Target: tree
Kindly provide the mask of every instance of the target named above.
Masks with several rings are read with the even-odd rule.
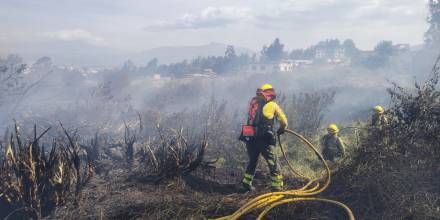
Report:
[[[5,59],[0,59],[0,106],[6,102],[15,99],[19,96],[23,95],[26,90],[26,84],[24,79],[25,75],[25,71],[27,70],[27,65],[23,63],[23,60],[18,56],[14,55],[10,55]]]
[[[44,75],[37,74],[35,69],[31,69],[23,62],[22,58],[16,55],[10,55],[5,59],[0,58],[0,107],[3,108],[4,107],[9,108],[10,111],[15,111],[28,95],[33,94],[32,89],[37,87],[52,71],[48,70]],[[41,59],[36,63],[42,64],[51,60],[46,58]]]
[[[264,46],[261,52],[262,57],[263,61],[277,61],[281,60],[284,56],[284,52],[283,50],[284,48],[284,44],[281,44],[279,38],[276,38],[272,44],[269,47],[265,46]]]
[[[304,59],[304,50],[302,49],[295,49],[291,51],[289,55],[289,58],[294,59]]]
[[[374,49],[374,50],[378,55],[388,57],[394,55],[396,52],[396,50],[394,49],[392,41],[382,41],[378,43]]]
[[[363,64],[369,68],[378,68],[386,66],[389,64],[390,57],[396,54],[397,52],[393,45],[392,41],[381,41],[375,46],[374,50],[374,54],[370,55],[368,58],[363,61]]]
[[[303,58],[306,59],[313,59],[315,55],[316,50],[316,46],[311,46],[313,47],[310,47],[304,50],[303,53]]]
[[[350,55],[358,51],[358,50],[353,40],[351,39],[346,39],[343,43],[342,45],[343,47]]]
[[[427,20],[430,25],[430,26],[428,30],[425,34],[425,43],[429,46],[439,46],[440,44],[440,0],[429,0],[428,7],[429,5],[429,15],[427,19]]]
[[[165,65],[161,65],[155,69],[158,73],[169,74],[179,76],[186,74],[196,73],[200,73],[206,69],[211,69],[216,73],[221,74],[229,72],[232,72],[249,63],[251,58],[246,54],[242,54],[238,55],[236,54],[234,46],[228,45],[225,51],[224,56],[218,56],[198,57],[189,62],[185,60],[181,62],[172,64]]]
[[[142,70],[141,71],[146,74],[151,74],[157,71],[158,66],[158,62],[159,62],[157,58],[154,58],[152,59],[148,62],[146,67],[142,68]]]
[[[243,53],[239,55],[237,59],[238,59],[238,64],[240,67],[247,66],[251,61],[251,59],[249,55],[244,53]]]
[[[342,47],[344,48],[345,52],[346,55],[349,56],[352,64],[355,64],[359,62],[361,58],[361,54],[359,50],[356,46],[353,40],[351,39],[347,39],[343,42]]]
[[[253,53],[251,59],[250,57],[250,62],[253,63],[257,63],[258,59],[257,61],[257,54],[255,53]]]
[[[157,58],[153,58],[153,59],[149,61],[146,67],[148,69],[153,69],[157,68],[158,64],[158,60]]]
[[[233,60],[237,58],[237,56],[235,51],[234,46],[230,45],[228,45],[225,52],[225,58],[228,60]]]
[[[327,39],[327,40],[319,42],[317,45],[317,47],[322,48],[327,50],[332,51],[340,47],[341,45],[339,40],[337,39]]]
[[[126,73],[133,73],[137,72],[137,68],[135,64],[130,60],[126,60],[128,61],[125,61],[121,68],[122,71]]]
[[[236,55],[234,47],[232,45],[228,45],[226,49],[222,67],[221,66],[222,72],[228,72],[232,71],[236,69],[240,66],[240,61],[238,56]]]
[[[49,57],[44,56],[44,57],[39,58],[32,66],[32,67],[42,69],[47,69],[51,67],[52,65],[52,59]]]

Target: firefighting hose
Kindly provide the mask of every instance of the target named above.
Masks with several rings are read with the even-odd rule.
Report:
[[[278,143],[291,171],[297,175],[309,181],[301,188],[263,194],[249,201],[231,215],[218,218],[217,220],[234,220],[239,218],[244,215],[257,210],[262,210],[256,220],[260,220],[272,209],[283,204],[300,202],[313,201],[329,203],[344,209],[347,215],[349,220],[355,220],[354,214],[348,206],[340,202],[333,200],[322,198],[313,197],[327,189],[331,182],[331,172],[327,163],[320,152],[316,148],[316,147],[300,134],[286,128],[286,133],[292,134],[308,145],[313,150],[324,166],[326,171],[325,182],[321,187],[320,182],[321,178],[309,178],[295,171],[288,160],[280,140],[280,136],[278,134]]]

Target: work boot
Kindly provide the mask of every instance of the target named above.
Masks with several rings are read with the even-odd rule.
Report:
[[[249,184],[242,183],[240,188],[239,191],[241,193],[245,193],[250,192],[256,190],[254,189],[256,188],[251,185],[247,185]]]
[[[276,192],[283,191],[283,187],[276,186],[272,186],[271,189],[272,192]]]
[[[253,186],[252,188],[253,173],[252,175],[250,174],[245,173],[244,177],[242,181],[241,191],[244,193],[247,192],[254,190],[256,189]]]
[[[283,180],[283,176],[281,175],[276,175],[271,177],[272,182],[271,184],[271,188],[273,192],[278,191],[282,191],[283,189],[284,184]]]

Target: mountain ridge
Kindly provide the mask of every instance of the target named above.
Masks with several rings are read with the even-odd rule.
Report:
[[[147,65],[148,61],[154,58],[158,58],[160,64],[165,64],[190,60],[202,56],[223,56],[228,44],[218,43],[213,43],[191,46],[169,46],[157,47],[137,52],[125,51],[108,47],[92,45],[82,42],[51,41],[49,42],[41,42],[38,44],[24,44],[8,54],[17,54],[25,59],[25,61],[31,63],[42,57],[50,57],[56,65],[70,65],[88,67],[113,67],[121,65],[128,60],[133,61],[136,65],[143,66]],[[235,47],[237,54],[246,53],[251,54],[252,50],[242,47]]]

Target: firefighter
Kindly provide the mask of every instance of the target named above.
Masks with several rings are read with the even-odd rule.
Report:
[[[345,146],[338,134],[339,130],[336,124],[330,124],[328,128],[327,127],[328,134],[325,135],[321,140],[322,148],[323,146],[322,152],[324,159],[330,161],[334,163],[337,157],[343,157],[345,154]]]
[[[387,124],[388,124],[388,120],[384,113],[385,111],[383,107],[379,105],[378,105],[373,108],[374,112],[372,116],[371,125],[371,126],[376,127],[381,127]]]
[[[277,191],[282,190],[284,183],[277,161],[277,157],[275,153],[275,148],[276,140],[274,130],[275,119],[281,124],[276,133],[280,135],[283,134],[288,125],[287,118],[283,111],[275,101],[276,95],[274,88],[270,84],[266,84],[257,90],[257,94],[251,101],[249,106],[247,127],[251,132],[247,136],[242,131],[241,140],[246,142],[247,151],[249,158],[249,162],[242,183],[244,190],[249,191],[253,190],[252,183],[260,154],[263,156],[267,163],[270,171],[271,179],[271,184],[272,190]]]

